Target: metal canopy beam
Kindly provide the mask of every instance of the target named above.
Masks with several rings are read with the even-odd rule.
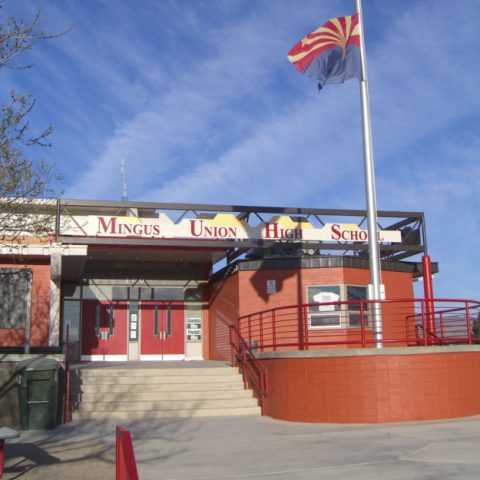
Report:
[[[61,199],[59,202],[60,208],[67,207],[91,208],[97,210],[109,209],[113,210],[124,209],[163,210],[207,212],[218,213],[222,212],[255,213],[285,214],[290,215],[353,216],[366,217],[366,210],[342,209],[297,208],[286,207],[226,205],[206,204],[171,203],[137,202],[81,200],[67,200]],[[423,219],[424,214],[421,212],[384,211],[378,210],[378,217],[409,218]]]
[[[368,250],[368,244],[357,242],[331,242],[296,240],[287,241],[283,240],[203,239],[176,239],[104,238],[83,236],[75,237],[62,235],[60,218],[78,215],[108,215],[112,216],[132,214],[147,218],[155,217],[162,213],[178,216],[181,218],[201,218],[223,213],[233,213],[239,219],[252,226],[264,221],[270,221],[271,217],[282,215],[309,222],[316,228],[321,228],[327,223],[356,223],[360,228],[366,217],[366,210],[343,209],[299,208],[263,206],[228,205],[113,201],[79,200],[62,199],[58,201],[57,216],[57,240],[63,243],[120,246],[140,246],[163,248],[197,249],[223,252],[223,257],[230,263],[252,249],[270,249],[280,247],[301,253],[302,249],[312,251],[318,256],[330,251],[339,253],[343,256],[364,256]],[[390,211],[377,211],[377,217],[384,230],[397,230],[412,227],[422,232],[418,245],[410,245],[407,237],[397,244],[383,244],[379,246],[381,259],[400,260],[424,253],[426,243],[424,223],[424,214],[420,212]]]

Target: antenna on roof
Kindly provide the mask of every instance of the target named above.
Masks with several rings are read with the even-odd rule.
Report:
[[[123,201],[127,201],[128,199],[127,195],[126,174],[126,164],[125,160],[121,160],[120,171],[121,171],[122,189],[122,193],[121,200]]]

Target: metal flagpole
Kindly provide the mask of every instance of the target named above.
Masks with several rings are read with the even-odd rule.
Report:
[[[371,300],[381,300],[381,286],[380,263],[378,240],[377,217],[376,198],[372,141],[369,100],[368,94],[367,72],[361,0],[356,0],[356,11],[359,16],[360,52],[362,76],[360,83],[360,87],[362,112],[364,166],[367,210],[368,234],[370,276],[371,286]],[[374,340],[377,348],[383,348],[383,331],[381,305],[377,302],[373,303],[373,330]]]

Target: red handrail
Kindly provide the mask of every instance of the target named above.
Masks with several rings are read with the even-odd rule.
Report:
[[[237,326],[238,333],[250,347],[253,343],[261,352],[317,348],[370,348],[376,346],[373,331],[372,315],[380,307],[382,312],[383,332],[383,340],[384,346],[440,345],[466,343],[480,343],[479,335],[473,333],[480,320],[480,301],[457,299],[422,299],[406,298],[375,301],[369,300],[290,305],[265,310],[240,317]],[[322,324],[322,315],[325,319]]]
[[[248,344],[234,325],[230,325],[230,339],[232,366],[233,368],[238,363],[242,372],[244,383],[244,387],[247,388],[249,383],[257,393],[260,403],[262,415],[264,414],[264,408],[265,398],[268,393],[268,371],[260,365],[252,349],[250,344]],[[236,336],[237,341],[234,340]]]
[[[70,353],[69,330],[69,323],[66,326],[66,337],[65,360],[65,404],[64,419],[64,423],[68,423],[72,420],[71,416],[70,407]]]
[[[123,425],[117,425],[116,430],[116,480],[139,480],[133,445],[130,432]]]

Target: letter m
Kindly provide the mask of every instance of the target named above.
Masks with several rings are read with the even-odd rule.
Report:
[[[111,217],[107,223],[104,217],[97,217],[98,219],[98,223],[97,234],[107,233],[111,234],[115,234],[116,232],[116,219],[115,217]]]

